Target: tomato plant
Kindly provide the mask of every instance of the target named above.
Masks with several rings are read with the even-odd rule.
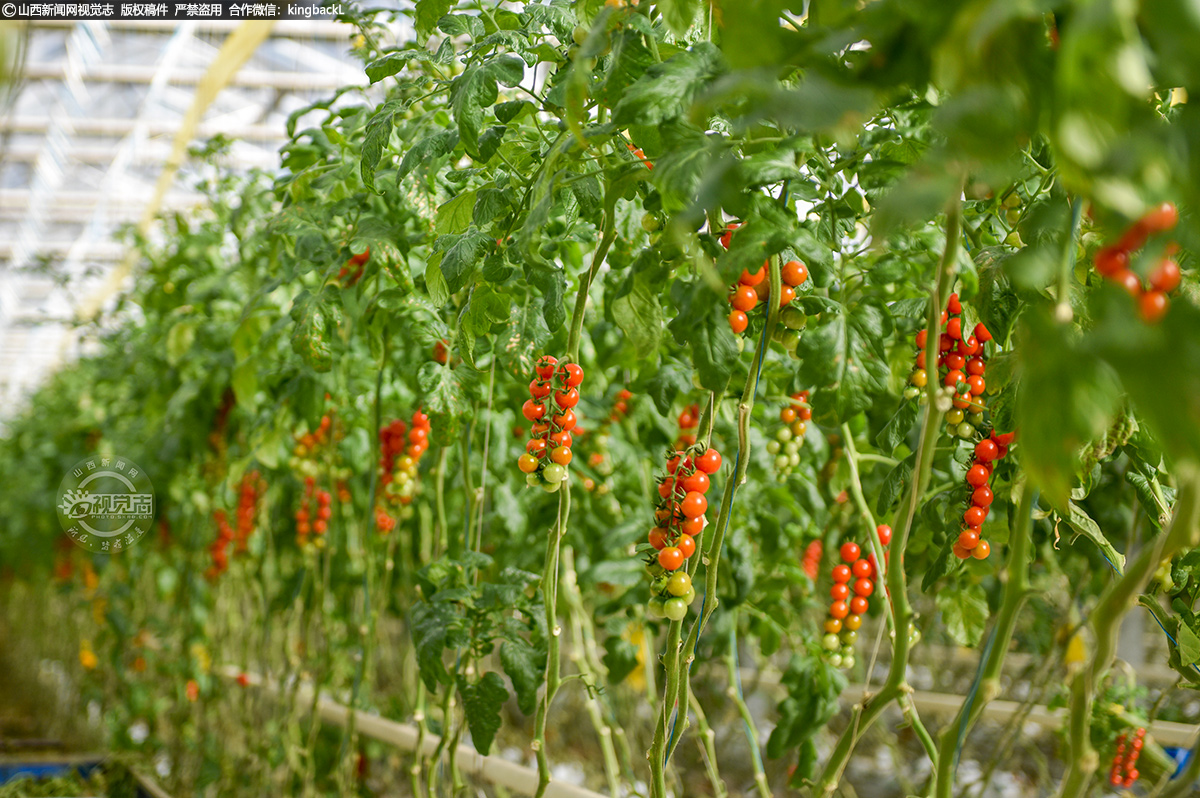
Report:
[[[1068,711],[1053,773],[1062,797],[1142,778],[1180,796],[1200,771],[1194,763],[1181,776],[1152,731],[1155,719],[1196,720],[1194,711],[1127,683],[1115,663],[1121,619],[1148,611],[1165,632],[1159,664],[1190,689],[1200,684],[1200,409],[1200,314],[1194,270],[1200,119],[1193,111],[1200,25],[1185,4],[850,2],[464,2],[419,0],[408,10],[345,6],[372,88],[348,87],[291,117],[278,172],[235,178],[219,170],[220,141],[196,157],[209,208],[165,220],[162,241],[134,240],[141,266],[88,353],[62,370],[8,423],[0,452],[0,517],[8,628],[24,650],[80,665],[81,697],[101,704],[111,743],[163,761],[180,791],[279,794],[367,790],[362,762],[385,755],[352,714],[335,730],[311,712],[322,696],[414,726],[406,790],[428,796],[464,793],[473,777],[457,753],[466,740],[481,754],[514,748],[536,765],[539,796],[564,761],[597,763],[586,775],[613,795],[755,792],[891,794],[852,765],[880,729],[903,756],[897,773],[923,795],[952,796],[964,754],[1020,769],[1004,752],[1036,750],[1017,724],[983,753],[971,733],[1009,681]],[[54,491],[80,452],[135,458],[155,480],[160,535],[112,557],[55,546]],[[948,651],[972,650],[956,716],[936,719],[913,696],[919,665],[953,680]],[[753,673],[768,702],[747,700],[742,673]],[[57,577],[55,592],[30,593],[40,569]],[[50,640],[46,617],[69,619]],[[1037,664],[1016,672],[1010,650]]]

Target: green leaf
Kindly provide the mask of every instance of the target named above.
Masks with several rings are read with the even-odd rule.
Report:
[[[518,699],[518,707],[525,716],[533,714],[536,704],[538,690],[544,679],[546,651],[536,649],[523,640],[518,639],[507,639],[501,644],[499,653],[502,667],[511,680]]]
[[[1181,662],[1185,666],[1200,662],[1200,637],[1185,623],[1181,619],[1178,632],[1177,639]]]
[[[259,363],[254,360],[247,360],[234,368],[231,379],[231,383],[238,405],[252,410],[256,405],[256,397],[258,389],[258,375]]]
[[[1098,524],[1076,503],[1068,500],[1068,512],[1063,518],[1077,532],[1090,540],[1098,546],[1106,557],[1119,572],[1123,572],[1125,564],[1125,557],[1119,553],[1103,533]]]
[[[729,382],[738,356],[736,341],[721,308],[715,308],[701,319],[701,323],[686,331],[675,330],[675,337],[682,345],[690,347],[696,372],[701,386],[722,395]]]
[[[455,375],[456,369],[431,361],[422,365],[417,375],[417,380],[424,394],[424,407],[434,412],[447,413],[460,412],[463,399],[462,389]]]
[[[498,83],[509,87],[517,85],[524,76],[525,62],[515,56],[504,55],[480,65],[470,67],[450,85],[450,103],[462,142],[472,157],[479,157],[478,141],[483,117],[482,109],[493,105],[498,97]]]
[[[919,407],[916,401],[903,400],[894,415],[876,437],[876,444],[881,451],[890,454],[905,440],[917,420]]]
[[[407,107],[409,101],[399,100],[389,100],[381,105],[366,125],[362,146],[361,161],[361,174],[364,184],[372,191],[376,191],[375,176],[383,151],[389,144],[395,115]]]
[[[911,476],[915,460],[915,452],[898,463],[888,472],[880,489],[876,507],[878,513],[883,516],[890,511],[892,505],[900,496]]]
[[[699,0],[657,0],[655,5],[662,14],[670,30],[677,36],[681,36],[687,32],[694,22],[701,4]]]
[[[441,133],[435,134],[420,140],[409,149],[402,160],[397,172],[397,181],[401,180],[410,173],[418,166],[453,152],[460,139],[459,132],[455,130],[448,130]]]
[[[610,684],[619,684],[639,666],[638,657],[638,649],[627,640],[617,635],[610,635],[605,640],[604,644],[605,652],[602,659],[608,674],[608,680]]]
[[[985,593],[981,585],[974,584],[963,587],[951,586],[939,591],[935,597],[935,602],[940,612],[949,635],[959,645],[973,647],[978,645],[986,628],[989,612]]]
[[[336,306],[328,305],[304,290],[294,301],[290,315],[296,326],[291,339],[292,348],[314,371],[327,372],[332,368],[332,350],[329,338],[337,328],[336,316]]]
[[[446,280],[440,267],[440,260],[431,259],[427,265],[425,273],[426,287],[431,303],[439,308],[448,301],[450,293]]]
[[[629,342],[640,357],[652,358],[657,352],[662,333],[663,313],[657,294],[651,287],[644,273],[640,273],[634,277],[630,291],[613,302],[612,309],[613,318],[626,335]]]
[[[417,0],[414,11],[414,25],[417,35],[423,38],[430,36],[437,26],[438,21],[447,14],[453,4],[453,0]]]
[[[433,57],[428,51],[421,49],[413,49],[389,53],[373,61],[365,67],[365,71],[372,84],[379,82],[398,73],[410,62],[414,60],[423,61],[433,61]]]
[[[678,395],[692,389],[691,372],[687,367],[672,361],[664,359],[661,365],[647,367],[653,372],[653,376],[646,382],[644,392],[653,400],[658,411],[665,416],[670,414],[673,405]]]
[[[645,74],[629,87],[614,109],[614,122],[618,125],[657,125],[681,115],[691,106],[696,96],[706,83],[716,77],[723,69],[721,56],[718,49],[710,43],[702,42],[694,47],[648,69]]]
[[[435,231],[439,234],[461,234],[471,225],[473,210],[475,206],[477,195],[477,191],[465,191],[438,207],[435,219]]]
[[[170,327],[166,339],[166,360],[172,366],[177,366],[192,348],[196,335],[196,326],[193,320],[181,320]]]
[[[864,303],[854,307],[848,307],[840,314],[814,329],[810,326],[801,337],[796,351],[801,361],[800,376],[805,385],[816,386],[812,402],[818,413],[816,420],[826,423],[842,423],[871,406],[876,395],[886,390],[889,373],[884,344],[892,330],[890,320],[878,306]]]
[[[527,298],[519,308],[515,308],[505,333],[500,351],[500,357],[510,373],[519,377],[526,377],[533,371],[535,354],[543,348],[550,338],[550,331],[547,326],[544,317],[535,304]]]
[[[501,725],[501,710],[509,695],[504,686],[503,679],[497,673],[487,672],[475,683],[468,682],[465,677],[460,676],[458,681],[459,691],[462,697],[464,711],[474,746],[480,754],[488,754],[495,736]]]
[[[451,625],[460,621],[460,616],[453,604],[419,602],[414,606],[412,614],[413,620],[412,633],[418,667],[422,678],[428,690],[432,692],[436,692],[438,683],[449,684],[449,676],[442,661],[442,653],[446,644]]]
[[[445,278],[449,293],[455,293],[463,288],[471,278],[487,250],[494,242],[487,234],[475,228],[470,228],[467,232],[461,235],[445,253],[440,265],[441,271]]]
[[[459,345],[467,362],[474,366],[474,348],[476,337],[493,332],[495,328],[506,323],[512,314],[509,296],[497,293],[494,288],[485,284],[473,291],[459,317]]]

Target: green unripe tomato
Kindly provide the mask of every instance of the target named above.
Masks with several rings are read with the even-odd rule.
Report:
[[[854,645],[857,638],[857,631],[845,629],[840,634],[840,639],[843,645],[848,647]]]
[[[839,640],[837,634],[827,633],[822,639],[822,645],[825,650],[833,652],[838,650],[840,646]]]
[[[663,598],[655,596],[650,599],[647,605],[647,613],[652,618],[660,618],[664,617],[665,601]]]
[[[799,452],[803,439],[801,438],[795,438],[785,444],[783,448],[787,455],[797,454]]]
[[[792,467],[797,467],[800,462],[800,457],[798,452],[788,455],[788,465]]]
[[[662,226],[662,221],[659,215],[655,213],[647,213],[642,216],[641,225],[644,231],[651,233],[659,230]]]
[[[841,664],[842,669],[852,669],[855,664],[855,657],[851,654],[842,655]]]
[[[526,480],[527,486],[532,487],[537,486],[541,484],[541,480],[538,474],[535,472],[526,475]]]
[[[663,612],[666,618],[672,621],[680,621],[687,615],[688,607],[687,603],[681,598],[676,597],[669,599],[665,602]]]
[[[962,423],[965,415],[963,409],[957,408],[953,408],[945,414],[946,421],[949,426],[955,426]]]
[[[975,435],[976,429],[971,423],[964,422],[958,426],[956,432],[960,438],[967,439],[971,438]]]
[[[743,337],[739,336],[735,340],[736,344],[739,354],[744,352],[745,346],[745,341]]]
[[[659,595],[668,590],[668,584],[671,578],[665,571],[653,578],[651,586],[651,592],[655,595]]]
[[[920,393],[919,389],[913,386],[909,386],[904,390],[903,394],[904,398],[910,400],[916,398]]]
[[[776,438],[781,442],[788,442],[793,438],[793,434],[790,429],[786,427],[782,427],[776,431]]]
[[[667,573],[664,568],[655,561],[646,566],[646,571],[652,580],[663,574]]]
[[[671,595],[678,597],[684,596],[688,591],[692,589],[692,578],[685,572],[681,570],[676,572],[667,580],[666,589]]]
[[[789,330],[797,331],[803,329],[807,323],[807,316],[797,308],[789,307],[784,309],[781,315],[781,321],[785,327]]]
[[[775,455],[779,453],[781,448],[780,442],[775,440],[770,440],[766,445],[766,449],[769,454]]]
[[[1021,216],[1020,210],[1016,208],[1012,208],[1006,212],[1006,220],[1010,226],[1016,225],[1019,221]]]
[[[835,653],[828,656],[827,660],[831,667],[837,668],[841,667],[842,663],[842,655]]]
[[[686,604],[690,606],[694,601],[696,597],[696,592],[694,587],[689,587],[688,591],[680,597]]]
[[[800,339],[800,334],[798,331],[787,329],[781,336],[779,340],[786,350],[793,351],[796,349]]]
[[[556,463],[552,463],[544,467],[543,474],[544,479],[549,483],[558,484],[567,478],[567,471],[565,467]]]
[[[562,483],[560,480],[556,482],[549,482],[542,485],[543,489],[548,493],[553,493],[558,491],[561,487]]]
[[[1005,196],[1003,207],[1004,207],[1009,209],[1019,207],[1021,203],[1021,198],[1018,192],[1014,191]]]
[[[586,41],[588,34],[588,30],[581,26],[577,26],[572,33],[572,37],[576,45],[581,45]]]
[[[789,455],[781,454],[776,456],[774,464],[777,470],[781,470],[785,468],[789,465]]]

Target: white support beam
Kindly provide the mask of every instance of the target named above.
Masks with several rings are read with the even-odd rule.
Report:
[[[219,133],[235,139],[276,142],[286,138],[282,125],[255,124],[232,127],[210,123],[199,126],[198,138],[209,138]],[[69,124],[77,136],[122,137],[133,132],[135,124],[134,119],[100,118],[78,118],[70,120]],[[50,119],[46,117],[10,117],[0,119],[0,131],[22,134],[45,134],[50,126]],[[144,126],[149,135],[173,136],[179,128],[178,121],[149,121]]]
[[[62,163],[110,164],[121,150],[111,144],[97,145],[73,144],[61,149]],[[279,157],[275,151],[256,151],[246,148],[225,155],[226,162],[233,165],[269,169],[279,167]],[[131,162],[135,164],[161,164],[170,154],[171,148],[169,144],[161,142],[146,142],[132,157]],[[12,144],[4,153],[4,160],[19,163],[32,163],[37,161],[41,149],[38,145]]]
[[[347,67],[335,73],[321,72],[288,72],[257,69],[242,69],[231,81],[231,85],[247,88],[271,88],[290,91],[331,90],[347,85],[369,85],[365,73],[360,69]],[[88,71],[84,81],[91,83],[148,84],[155,79],[158,69],[152,65],[96,65]],[[25,80],[42,80],[63,81],[69,73],[62,63],[27,63],[23,70]],[[172,71],[168,82],[178,85],[197,85],[208,70],[201,68],[182,68]]]

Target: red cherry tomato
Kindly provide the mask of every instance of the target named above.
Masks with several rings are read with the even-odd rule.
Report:
[[[682,535],[675,544],[680,551],[685,559],[689,558],[695,553],[696,547],[696,542],[692,536]]]
[[[986,370],[986,362],[980,357],[976,356],[967,361],[966,366],[967,373],[971,375],[983,375]]]
[[[698,469],[685,478],[682,483],[684,488],[689,491],[693,491],[702,494],[706,493],[710,486],[710,481],[708,475]]]
[[[966,361],[965,357],[960,354],[953,353],[945,356],[944,363],[947,368],[954,370],[961,370],[965,367]]]
[[[661,550],[658,555],[658,563],[665,571],[674,571],[679,569],[683,564],[685,559],[681,550],[677,547],[673,546],[669,546]]]
[[[576,406],[579,400],[579,393],[575,388],[570,388],[565,391],[556,392],[554,398],[556,404],[561,407],[566,408],[572,408]]]
[[[874,575],[874,568],[870,561],[866,559],[856,559],[851,567],[853,576],[860,579],[869,578]]]
[[[970,526],[981,526],[986,518],[987,512],[986,508],[976,506],[972,506],[966,510],[963,517],[966,524]]]
[[[1129,257],[1127,251],[1111,245],[1098,251],[1095,257],[1095,267],[1097,272],[1103,276],[1110,277],[1128,269],[1129,265]]]
[[[1167,312],[1169,305],[1169,300],[1166,294],[1160,290],[1155,290],[1144,293],[1139,299],[1139,313],[1142,319],[1148,323],[1154,323],[1160,320]]]
[[[785,284],[781,287],[780,294],[780,307],[788,304],[794,300],[796,295],[793,287]]]
[[[988,462],[996,459],[998,455],[998,448],[995,442],[990,439],[984,439],[977,443],[975,449],[975,455],[978,460]]]
[[[527,442],[527,451],[528,453],[539,457],[543,455],[547,448],[547,442],[543,439],[532,439]]]
[[[988,480],[989,474],[986,467],[979,464],[974,464],[968,471],[966,477],[966,481],[975,488],[986,484]]]
[[[990,553],[990,544],[986,541],[981,540],[975,548],[971,552],[972,556],[980,560],[986,559]]]
[[[927,341],[927,330],[923,329],[917,332],[915,338],[915,344],[920,349],[924,349]]]
[[[947,308],[948,312],[952,314],[960,314],[962,311],[962,307],[957,293],[953,293],[948,297]]]
[[[830,594],[833,601],[845,601],[849,599],[851,591],[849,585],[845,583],[836,583],[831,586]]]
[[[582,367],[576,363],[566,363],[559,367],[559,373],[564,376],[564,381],[567,387],[572,388],[578,387],[582,382],[584,378],[584,371]],[[627,399],[631,398],[631,394],[623,398]],[[626,390],[621,393],[628,393]]]
[[[728,319],[731,329],[735,334],[739,334],[745,331],[748,325],[748,319],[747,314],[739,310],[734,310],[729,314]]]
[[[701,518],[687,519],[680,523],[680,529],[685,535],[694,537],[700,534],[704,527],[705,521],[702,516]]]
[[[549,383],[535,379],[531,381],[529,387],[531,396],[535,399],[543,399],[551,393],[552,389]]]
[[[957,541],[956,546],[966,550],[972,550],[979,544],[980,540],[979,533],[973,529],[967,528],[961,531]]]
[[[546,413],[546,409],[545,405],[536,403],[532,400],[527,400],[522,407],[522,414],[527,420],[534,421],[542,419]]]
[[[561,465],[568,465],[571,461],[573,457],[571,449],[565,446],[560,446],[553,449],[550,454],[550,459],[555,463]]]
[[[832,577],[834,582],[841,583],[848,583],[852,577],[852,572],[850,566],[843,564],[839,564],[832,569]]]
[[[710,447],[702,454],[696,458],[696,466],[699,470],[711,475],[720,469],[722,461],[722,457],[716,449]]]
[[[1181,278],[1180,268],[1174,260],[1168,258],[1161,261],[1150,276],[1150,283],[1153,288],[1164,293],[1170,293],[1180,286]]]
[[[953,369],[949,371],[944,379],[944,385],[953,388],[957,386],[959,382],[965,381],[963,372],[957,369]]]
[[[739,283],[744,286],[757,286],[764,280],[767,275],[766,263],[756,273],[751,274],[748,269],[744,269],[739,278]]]
[[[1132,297],[1138,297],[1144,292],[1140,278],[1131,270],[1128,269],[1113,275],[1112,279],[1129,293]]]
[[[648,538],[649,542],[655,549],[660,551],[667,547],[667,530],[660,527],[655,527],[650,532]]]
[[[861,596],[857,595],[852,597],[849,603],[850,612],[855,615],[862,615],[867,612],[869,605],[868,600]]]
[[[970,393],[974,396],[980,395],[985,391],[986,385],[984,378],[980,375],[969,375],[966,380]]]
[[[572,410],[568,409],[561,414],[555,415],[553,419],[554,424],[561,430],[569,432],[575,428],[577,424],[577,419],[575,414]]]
[[[994,495],[988,486],[984,485],[975,489],[972,494],[972,503],[977,506],[987,507],[991,505],[994,499]]]
[[[784,264],[781,271],[781,275],[783,282],[792,287],[802,285],[808,279],[808,271],[804,264],[798,261],[793,260]]]
[[[964,560],[970,558],[971,554],[970,550],[962,548],[957,542],[952,545],[953,552],[957,558]]]
[[[736,310],[745,312],[753,309],[757,304],[758,300],[758,296],[752,287],[745,285],[739,285],[736,289],[731,297],[731,304]]]
[[[707,508],[707,500],[700,492],[692,491],[687,494],[681,503],[681,508],[685,517],[690,518],[697,518],[704,515]]]
[[[963,355],[969,357],[977,354],[981,350],[981,345],[975,336],[971,335],[960,340],[958,348],[958,352]]]
[[[889,546],[892,536],[892,530],[890,526],[886,525],[879,525],[876,531],[880,544],[884,546]]]
[[[849,609],[845,601],[835,601],[830,604],[829,612],[830,616],[838,620],[843,619],[849,614]]]
[[[861,553],[860,548],[855,542],[846,542],[841,545],[840,550],[840,555],[843,561],[847,563],[852,563],[858,559]]]
[[[992,336],[984,324],[981,322],[974,327],[974,335],[980,343],[985,343],[992,340]]]
[[[962,320],[959,318],[950,318],[947,324],[947,334],[953,339],[958,340],[962,338]]]
[[[870,596],[873,592],[873,583],[870,579],[864,578],[860,578],[854,584],[854,592],[859,596],[865,598]]]
[[[550,355],[546,355],[539,359],[535,367],[535,371],[539,377],[545,380],[549,380],[553,375],[558,362],[556,358]]]

